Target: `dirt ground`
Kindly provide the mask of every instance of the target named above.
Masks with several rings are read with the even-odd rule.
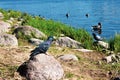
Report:
[[[108,70],[110,69],[104,69],[102,59],[105,55],[103,53],[95,52],[97,51],[84,53],[73,49],[72,49],[61,47],[51,47],[48,51],[49,54],[54,56],[56,59],[56,56],[58,56],[62,54],[74,54],[78,57],[79,61],[67,61],[69,62],[60,61],[60,62],[63,67],[65,72],[65,76],[64,76],[63,80],[111,80],[109,79],[115,75]],[[5,80],[25,80],[25,78],[22,78],[16,71],[20,64],[21,64],[25,61],[29,59],[30,51],[35,47],[31,46],[23,46],[15,48],[5,47],[0,47],[0,77],[4,79]],[[105,62],[104,64],[106,64]],[[2,80],[1,78],[0,80]]]

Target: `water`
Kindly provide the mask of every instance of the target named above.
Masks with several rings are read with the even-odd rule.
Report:
[[[119,10],[120,4],[120,0],[86,0],[43,0],[45,1],[41,0],[0,0],[0,8],[7,9],[11,9],[20,11],[30,13],[28,14],[37,15],[41,15],[41,16],[46,18],[47,19],[52,19],[56,21],[60,21],[61,22],[72,26],[78,28],[83,28],[87,30],[87,31],[91,33],[91,26],[93,25],[97,25],[98,22],[101,22],[102,24],[102,34],[101,36],[106,38],[110,38],[112,35],[113,37],[116,32],[120,33],[120,8]],[[66,18],[65,14],[68,13],[71,15],[67,18]],[[89,16],[88,18],[84,15],[87,13],[89,14]]]

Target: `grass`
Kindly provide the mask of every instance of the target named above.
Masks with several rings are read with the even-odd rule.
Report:
[[[120,34],[115,34],[115,36],[109,40],[110,48],[110,50],[117,52],[115,53],[120,52]]]

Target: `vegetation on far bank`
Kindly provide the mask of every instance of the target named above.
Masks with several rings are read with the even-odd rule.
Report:
[[[4,20],[9,20],[12,16],[12,18],[16,18],[19,22],[20,19],[23,19],[23,21],[21,25],[28,25],[33,26],[33,27],[38,29],[45,33],[45,34],[49,36],[50,35],[56,36],[58,37],[61,35],[59,34],[64,34],[64,35],[76,40],[82,43],[85,48],[90,49],[95,49],[97,48],[93,47],[93,39],[91,35],[86,30],[81,28],[79,29],[77,29],[71,26],[64,24],[60,22],[57,22],[53,20],[47,20],[39,16],[33,16],[29,14],[25,13],[21,13],[20,11],[6,10],[0,9],[0,13],[1,12],[3,13],[5,17]],[[115,37],[114,37],[109,40],[108,41],[110,45],[110,50],[112,50],[116,52],[120,52],[120,45],[119,47],[120,43],[120,34],[116,34]]]

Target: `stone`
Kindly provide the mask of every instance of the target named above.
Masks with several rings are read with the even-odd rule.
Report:
[[[78,61],[78,57],[77,59],[76,55],[72,54],[66,54],[58,56],[58,59],[64,61]]]
[[[83,49],[73,49],[75,50],[86,53],[89,52],[93,52],[93,50]]]
[[[83,48],[81,43],[72,39],[68,37],[60,37],[55,41],[55,45],[63,46],[64,47],[77,48]]]
[[[17,27],[14,31],[13,34],[15,34],[17,38],[25,37],[34,38],[42,38],[42,39],[47,37],[44,33],[35,28],[34,28],[31,26],[21,26]]]
[[[0,33],[4,33],[9,32],[11,27],[12,27],[9,23],[2,21],[0,21]]]
[[[0,46],[9,46],[14,47],[18,46],[18,42],[17,38],[13,35],[4,33],[5,34],[0,34]]]
[[[104,59],[107,63],[114,62],[120,62],[120,53],[116,53],[118,54],[112,54],[103,58],[103,61]]]
[[[111,54],[111,55],[104,57],[103,60],[104,60],[108,63],[112,62],[114,57],[115,60],[115,54]]]
[[[98,45],[102,46],[104,48],[108,49],[109,48],[109,44],[103,41],[98,41]]]
[[[27,80],[60,80],[64,75],[64,71],[61,65],[60,64],[53,56],[44,54],[39,54],[35,56],[30,59],[29,60],[25,62],[21,65],[20,66],[17,71],[21,76],[26,77]]]
[[[44,41],[39,39],[33,38],[32,37],[29,41],[30,43],[37,46]]]

